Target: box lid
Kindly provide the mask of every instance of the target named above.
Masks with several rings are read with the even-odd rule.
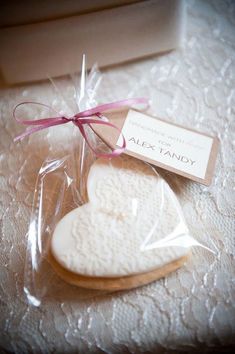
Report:
[[[70,16],[74,15],[78,15],[101,10],[137,2],[141,0],[89,0],[84,1],[78,0],[22,0],[9,0],[11,1],[6,1],[1,4],[0,21],[0,27],[14,26],[35,23],[47,20],[51,20]]]

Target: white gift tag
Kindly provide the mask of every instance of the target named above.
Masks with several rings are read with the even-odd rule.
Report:
[[[126,153],[140,159],[206,185],[211,183],[218,147],[218,139],[196,131],[163,121],[134,110],[129,110],[122,128],[122,133],[126,140]],[[116,145],[121,146],[122,144],[121,134]]]

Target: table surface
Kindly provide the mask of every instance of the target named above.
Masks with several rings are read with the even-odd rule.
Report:
[[[49,133],[45,132],[31,137],[16,146],[11,139],[23,128],[16,126],[11,117],[12,109],[16,102],[34,100],[48,103],[57,99],[51,85],[47,82],[1,89],[0,186],[0,219],[1,223],[0,278],[1,305],[0,328],[0,342],[3,350],[19,353],[76,353],[160,353],[199,350],[205,351],[230,350],[235,344],[235,329],[234,246],[235,180],[234,176],[235,118],[235,1],[187,1],[187,33],[184,47],[172,52],[108,69],[103,72],[103,82],[99,93],[103,102],[134,96],[148,96],[152,101],[150,113],[173,122],[217,136],[221,141],[213,182],[209,188],[164,171],[164,176],[175,191],[181,204],[192,235],[215,251],[215,256],[200,248],[193,249],[192,256],[185,266],[168,277],[136,290],[80,300],[67,296],[66,286],[63,299],[45,299],[40,307],[29,306],[23,294],[23,280],[26,244],[26,234],[32,201],[36,173],[48,152],[48,147],[45,143]],[[64,95],[69,95],[68,81],[62,78],[59,83],[64,89]]]

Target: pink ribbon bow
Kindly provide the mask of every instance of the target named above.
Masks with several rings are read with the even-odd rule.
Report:
[[[31,128],[27,128],[26,131],[21,134],[14,139],[14,141],[18,141],[31,134],[36,132],[53,126],[65,124],[71,122],[76,125],[79,129],[82,135],[89,147],[97,156],[102,157],[112,157],[120,155],[124,151],[126,147],[126,142],[124,136],[122,135],[122,141],[123,140],[121,148],[113,149],[111,153],[100,153],[95,150],[89,142],[84,129],[83,125],[87,124],[91,129],[91,124],[96,124],[108,126],[113,128],[117,130],[122,134],[119,128],[113,124],[109,122],[105,121],[101,119],[102,114],[110,110],[122,108],[129,106],[130,107],[136,104],[144,104],[148,105],[148,99],[144,98],[132,98],[100,105],[95,107],[78,113],[71,117],[60,116],[59,114],[56,110],[49,106],[41,103],[35,102],[22,102],[16,105],[13,111],[13,116],[18,123],[28,126],[34,126]],[[56,112],[59,116],[55,117],[33,120],[22,120],[16,117],[16,112],[17,108],[26,104],[35,104],[43,106],[48,108]],[[94,116],[98,117],[100,119],[88,118]]]

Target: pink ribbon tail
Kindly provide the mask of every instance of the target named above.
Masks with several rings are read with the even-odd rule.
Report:
[[[143,104],[148,106],[149,102],[147,98],[130,98],[110,103],[99,105],[96,107],[80,112],[69,118],[61,115],[56,110],[49,106],[42,103],[28,101],[22,102],[15,106],[13,112],[13,116],[16,121],[21,124],[28,126],[25,132],[24,132],[15,138],[14,141],[20,140],[36,132],[53,126],[65,124],[72,122],[77,126],[89,147],[97,156],[102,157],[114,157],[119,155],[125,150],[126,146],[126,142],[124,137],[121,131],[118,127],[111,123],[103,120],[99,118],[101,114],[112,110],[126,107],[130,107],[136,104]],[[122,136],[122,146],[119,148],[113,149],[111,153],[101,153],[97,152],[89,142],[84,129],[83,125],[87,125],[89,126],[92,124],[96,124],[108,126],[115,129],[119,131]],[[59,116],[47,118],[32,120],[19,119],[16,114],[17,109],[21,106],[28,104],[33,104],[43,106],[55,112]],[[88,118],[95,116],[100,119]]]

